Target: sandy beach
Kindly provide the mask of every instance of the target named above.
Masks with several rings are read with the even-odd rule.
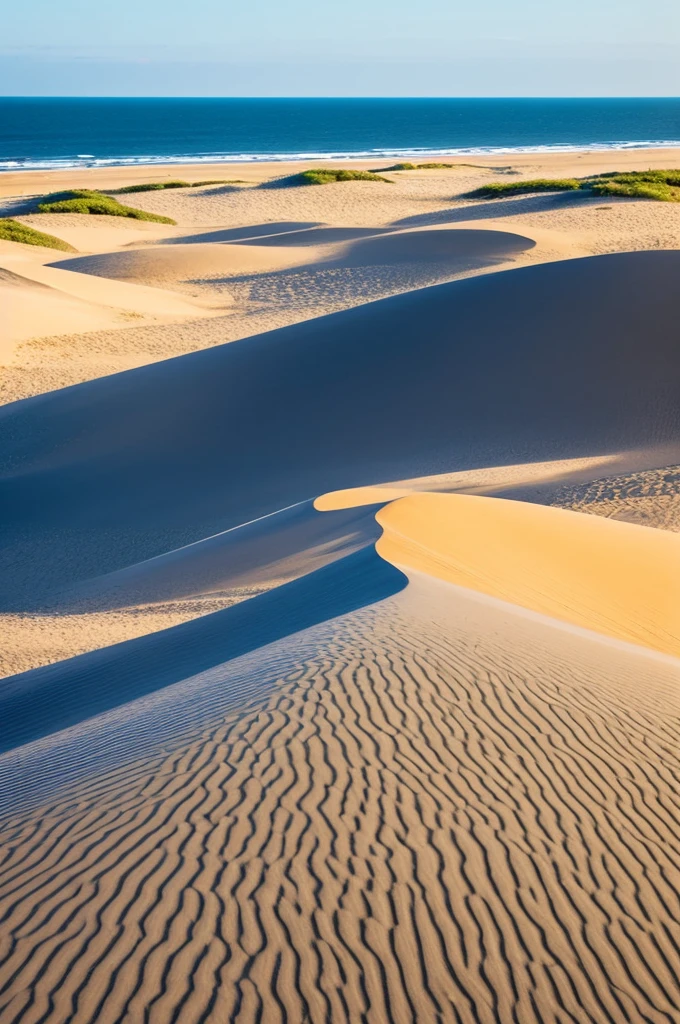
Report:
[[[680,204],[560,192],[474,200],[467,194],[490,182],[680,167],[680,149],[443,158],[452,168],[390,172],[387,182],[355,181],[308,187],[290,179],[309,164],[204,164],[1,174],[0,213],[68,242],[70,252],[0,240],[0,294],[6,314],[0,341],[0,484],[3,513],[0,691],[0,1022],[45,1022],[365,1022],[669,1024],[679,1019],[680,891]],[[39,195],[75,188],[108,189],[174,179],[229,182],[121,195],[120,200],[176,224],[35,211]],[[390,160],[341,165],[382,171]]]

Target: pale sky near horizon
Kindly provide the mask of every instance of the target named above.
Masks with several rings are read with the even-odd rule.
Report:
[[[563,5],[539,0],[347,0],[337,3],[301,0],[116,0],[115,5],[82,0],[15,0],[3,14],[0,47],[0,95],[283,96],[680,96],[680,0],[657,0],[646,18],[638,0],[571,0]]]

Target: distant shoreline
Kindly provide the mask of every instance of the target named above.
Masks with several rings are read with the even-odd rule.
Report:
[[[578,145],[559,144],[538,146],[498,147],[390,149],[371,151],[290,153],[184,155],[102,158],[91,157],[55,159],[40,161],[0,161],[0,174],[32,172],[46,173],[65,170],[130,169],[140,168],[264,164],[327,162],[340,162],[344,163],[401,159],[410,160],[445,157],[459,159],[467,157],[488,158],[504,156],[543,156],[588,153],[594,154],[638,152],[680,149],[680,139],[660,142],[644,141],[601,143]]]
[[[255,185],[273,177],[281,177],[298,172],[301,167],[324,163],[334,164],[361,169],[380,169],[400,160],[418,162],[411,152],[401,152],[391,157],[324,160],[310,157],[296,160],[261,160],[229,165],[223,162],[141,163],[130,166],[75,167],[44,170],[17,170],[0,173],[0,197],[38,194],[59,188],[94,187],[104,189],[114,189],[132,184],[178,178],[194,181],[208,178],[229,179],[228,166],[234,167],[233,176],[247,185]],[[463,167],[474,161],[474,167],[507,173],[509,161],[517,174],[561,177],[568,176],[580,177],[615,170],[637,170],[680,166],[680,143],[674,147],[655,147],[614,150],[581,149],[553,151],[521,151],[478,155],[443,153],[437,155]],[[403,172],[421,175],[431,173],[427,171]]]

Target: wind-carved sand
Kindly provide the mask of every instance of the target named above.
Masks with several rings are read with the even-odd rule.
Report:
[[[0,408],[0,482],[3,516],[1,619],[12,643],[0,689],[0,1022],[366,1022],[669,1024],[680,1018],[680,659],[680,537],[677,532],[679,252],[668,250],[591,256],[594,207],[524,207],[480,228],[463,204],[444,205],[433,192],[452,188],[449,172],[376,194],[373,183],[304,190],[251,187],[140,195],[140,206],[184,218],[162,241],[158,225],[131,226],[133,245],[112,246],[113,226],[87,254],[27,257],[24,278],[38,288],[79,280],[68,294],[97,308],[127,288],[152,305],[167,295],[175,322],[46,341],[54,361],[34,387],[41,392],[74,350],[78,385]],[[622,206],[596,244],[623,247],[625,232],[673,231],[675,212],[636,202]],[[112,358],[133,369],[106,378],[98,372]],[[89,230],[69,220],[70,244]],[[33,372],[22,346],[14,366]],[[488,181],[484,168],[454,173]],[[565,223],[581,225],[565,244]],[[202,304],[196,319],[181,304]]]

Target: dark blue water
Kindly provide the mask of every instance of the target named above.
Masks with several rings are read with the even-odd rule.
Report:
[[[210,99],[0,98],[0,170],[124,164],[271,159],[414,156],[506,152],[521,150],[617,149],[680,144],[680,99]]]

